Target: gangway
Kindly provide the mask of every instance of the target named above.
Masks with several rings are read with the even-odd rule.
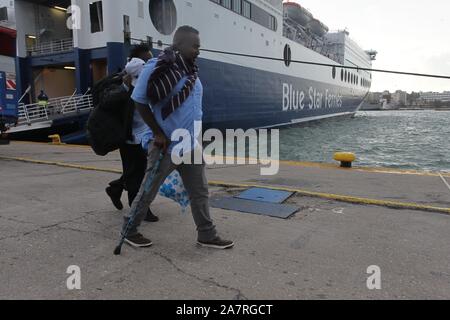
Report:
[[[68,119],[89,114],[93,108],[93,100],[89,90],[84,94],[75,94],[71,96],[49,99],[47,106],[42,106],[37,103],[25,105],[26,104],[19,104],[18,109],[18,120],[16,124],[8,129],[6,133],[17,133],[52,127],[53,123],[56,121],[60,122],[67,118]]]

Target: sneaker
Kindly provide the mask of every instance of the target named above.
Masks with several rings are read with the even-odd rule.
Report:
[[[158,222],[159,220],[159,218],[153,214],[151,210],[149,209],[145,218],[144,221],[149,222]]]
[[[105,191],[106,191],[107,195],[110,197],[113,204],[116,208],[117,210],[121,210],[123,209],[123,205],[121,201],[120,196],[119,196],[115,194],[114,193],[111,187],[107,187]]]
[[[125,242],[134,247],[140,248],[149,247],[153,245],[152,241],[146,238],[141,234],[137,233],[139,234],[137,234],[133,236],[128,236],[125,238]]]
[[[198,244],[201,246],[210,248],[221,249],[229,249],[233,247],[234,245],[234,241],[224,240],[219,237],[216,237],[216,238],[210,241],[202,242],[204,241],[198,241]]]

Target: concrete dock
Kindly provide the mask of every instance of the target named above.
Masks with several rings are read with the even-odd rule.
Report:
[[[196,244],[196,233],[191,215],[182,215],[178,206],[169,200],[158,197],[151,209],[162,219],[159,223],[143,225],[141,232],[155,242],[152,248],[137,250],[124,246],[121,257],[112,254],[118,238],[123,213],[116,211],[104,191],[108,182],[116,178],[121,169],[119,153],[97,158],[88,147],[13,142],[0,148],[0,299],[293,299],[450,299],[450,191],[442,179],[450,182],[450,175],[363,168],[341,169],[336,165],[283,162],[279,174],[272,177],[259,176],[259,166],[211,166],[207,171],[212,196],[230,195],[254,185],[297,192],[288,202],[301,208],[297,214],[286,220],[212,208],[212,214],[221,235],[236,242],[235,248],[226,252],[199,248]],[[81,290],[67,290],[68,266],[79,265],[81,272]],[[381,290],[368,290],[368,266],[378,266],[381,271]]]

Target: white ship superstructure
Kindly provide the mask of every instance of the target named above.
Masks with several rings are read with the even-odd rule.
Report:
[[[273,0],[114,0],[92,1],[83,0],[61,1],[34,1],[16,0],[15,4],[18,33],[18,63],[21,70],[20,79],[20,91],[30,86],[34,95],[42,88],[52,97],[71,95],[75,89],[79,95],[85,94],[94,83],[109,73],[115,72],[124,66],[129,49],[132,44],[141,41],[152,43],[155,55],[171,43],[175,28],[184,25],[191,25],[200,31],[203,48],[218,51],[277,58],[283,61],[203,51],[199,61],[201,78],[205,88],[204,108],[206,125],[222,128],[245,127],[272,127],[341,115],[354,114],[370,89],[371,77],[370,72],[343,67],[370,68],[376,53],[364,51],[350,39],[348,31],[330,32],[325,24],[298,4]],[[295,60],[334,65],[330,67],[295,63]]]

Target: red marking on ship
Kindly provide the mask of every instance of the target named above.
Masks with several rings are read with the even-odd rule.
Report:
[[[9,90],[16,90],[16,81],[14,80],[8,80],[10,79],[6,80],[6,89]]]

